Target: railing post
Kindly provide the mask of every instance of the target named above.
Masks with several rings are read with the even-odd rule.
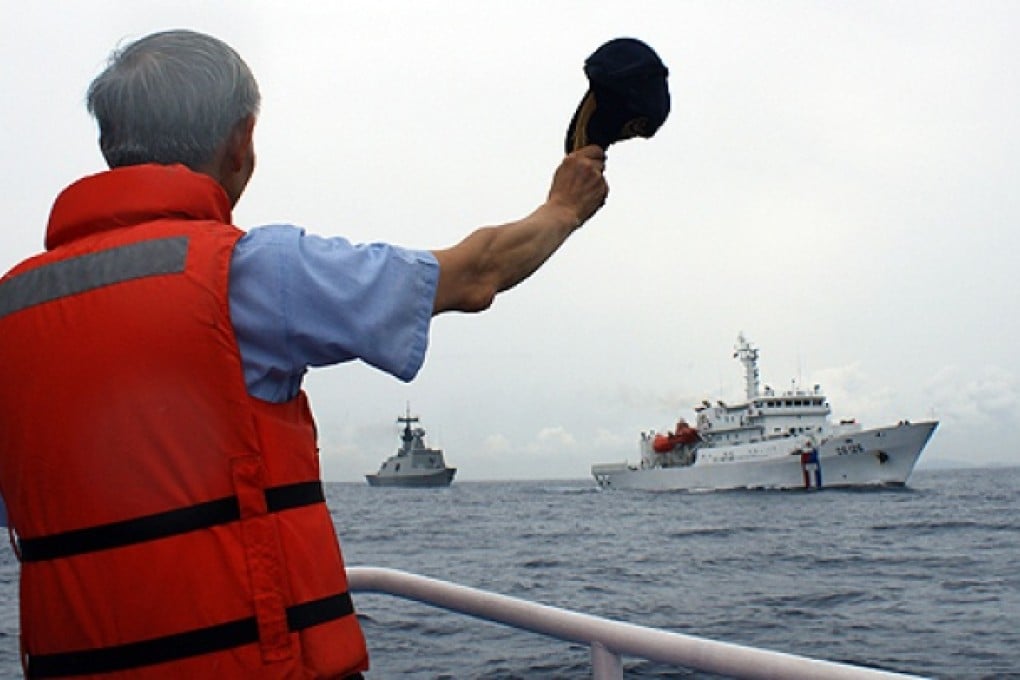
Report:
[[[593,641],[591,645],[591,652],[593,680],[623,680],[622,660],[619,655],[615,654],[599,642]]]

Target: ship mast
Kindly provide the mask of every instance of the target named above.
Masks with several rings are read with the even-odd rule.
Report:
[[[745,370],[745,385],[747,402],[751,402],[754,399],[759,396],[759,370],[757,365],[757,361],[759,352],[757,348],[753,348],[746,339],[742,332],[739,332],[734,357],[739,359],[744,366]]]
[[[413,434],[411,428],[411,423],[419,422],[419,417],[410,417],[409,401],[406,407],[406,416],[402,417],[398,417],[397,422],[405,425],[404,431],[402,437],[402,441],[409,443],[413,441]]]

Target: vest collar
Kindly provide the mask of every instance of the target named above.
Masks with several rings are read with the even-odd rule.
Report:
[[[49,218],[45,246],[49,250],[79,238],[103,231],[134,225],[162,218],[197,220],[211,220],[227,224],[231,223],[231,207],[226,193],[220,185],[209,176],[195,172],[182,165],[166,165],[147,164],[121,167],[83,178],[66,188],[56,199]]]

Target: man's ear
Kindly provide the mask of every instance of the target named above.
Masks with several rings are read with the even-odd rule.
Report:
[[[196,170],[213,178],[225,190],[232,206],[236,204],[244,190],[254,170],[255,158],[253,143],[253,134],[255,123],[255,116],[248,116],[235,124],[210,161]]]
[[[236,173],[241,171],[245,166],[250,155],[253,142],[253,132],[255,124],[255,116],[249,116],[237,122],[232,130],[228,139],[227,156],[226,160],[229,165],[229,170]]]

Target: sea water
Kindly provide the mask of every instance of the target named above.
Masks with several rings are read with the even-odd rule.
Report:
[[[327,484],[327,496],[348,565],[390,567],[602,617],[751,646],[937,678],[1020,678],[1020,468],[918,471],[905,489],[693,493],[598,492],[591,481],[456,482],[447,489],[370,488],[367,484]],[[369,678],[591,678],[590,649],[379,594],[354,594],[373,660]],[[0,555],[0,677],[17,677],[17,563],[8,548]],[[702,678],[708,675],[624,657],[626,678]]]

